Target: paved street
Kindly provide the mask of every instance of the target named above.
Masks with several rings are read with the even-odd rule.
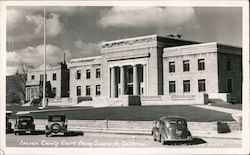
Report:
[[[51,137],[46,137],[42,131],[38,131],[35,135],[20,135],[16,136],[12,133],[6,135],[6,146],[9,147],[82,147],[89,148],[93,147],[98,148],[109,147],[109,148],[113,147],[117,148],[118,147],[135,147],[139,148],[144,147],[167,147],[171,148],[176,147],[187,147],[210,148],[214,148],[241,147],[241,140],[234,139],[216,138],[204,138],[194,137],[194,140],[190,143],[168,143],[163,146],[158,142],[154,142],[151,136],[141,135],[135,135],[115,134],[93,133],[83,133],[85,134],[80,136],[81,132],[69,132],[66,136],[60,135],[55,135]]]

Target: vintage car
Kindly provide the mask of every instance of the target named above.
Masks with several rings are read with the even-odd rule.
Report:
[[[40,106],[41,104],[41,99],[37,98],[33,98],[31,101],[30,106]]]
[[[51,115],[49,116],[48,117],[48,121],[46,126],[45,127],[46,131],[45,129],[46,138],[47,137],[52,134],[56,134],[61,133],[65,134],[67,131],[67,120],[65,119],[65,115]]]
[[[11,128],[12,124],[9,120],[9,116],[13,113],[10,111],[6,111],[6,133],[9,133],[13,130]]]
[[[168,141],[190,141],[192,140],[192,136],[190,132],[187,127],[187,122],[184,118],[177,116],[166,116],[168,117],[163,117],[156,121],[155,120],[155,125],[152,129],[153,140],[155,141],[159,141],[163,144]]]
[[[16,122],[14,126],[14,134],[16,135],[21,133],[25,133],[27,132],[31,133],[31,134],[35,132],[35,126],[33,117],[28,115],[22,115],[20,116],[19,116],[16,118]]]

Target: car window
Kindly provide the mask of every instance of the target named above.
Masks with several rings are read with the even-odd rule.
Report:
[[[183,120],[170,120],[170,124],[185,124]]]
[[[33,119],[30,117],[21,117],[20,116],[19,121],[29,121]]]
[[[54,117],[49,117],[49,121],[56,122],[60,121],[64,121],[66,119],[64,117],[60,116],[52,116]]]

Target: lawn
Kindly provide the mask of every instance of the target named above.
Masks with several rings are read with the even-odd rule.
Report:
[[[223,121],[234,121],[230,114],[216,111],[209,110],[201,108],[185,105],[165,105],[163,106],[140,106],[120,107],[116,107],[94,108],[84,109],[64,110],[49,112],[40,112],[30,113],[37,119],[47,119],[48,115],[55,114],[66,114],[67,119],[74,120],[107,120],[105,119],[113,120],[117,120],[140,121],[149,121],[158,119],[163,116],[181,116],[187,119],[187,121],[196,122],[200,122]]]

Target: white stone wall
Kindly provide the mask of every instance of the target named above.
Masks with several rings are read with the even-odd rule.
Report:
[[[81,61],[75,62],[74,63],[74,58],[71,62],[70,67],[70,96],[74,101],[77,97],[77,86],[81,86],[81,96],[86,96],[86,86],[89,85],[90,85],[91,91],[91,95],[89,96],[96,97],[96,85],[101,85],[101,96],[103,92],[102,91],[101,79],[103,74],[100,61],[100,57],[92,57],[92,59],[88,58],[84,59],[84,57]],[[96,69],[100,69],[101,78],[96,78]],[[90,71],[90,79],[87,79],[86,76],[86,70],[89,69]],[[77,79],[77,71],[80,70],[81,74],[81,79]]]
[[[218,70],[217,57],[216,44],[203,44],[205,45],[200,44],[198,45],[194,45],[182,46],[171,48],[164,48],[164,62],[163,66],[164,78],[164,95],[173,95],[177,94],[180,95],[191,94],[195,94],[199,93],[198,90],[198,79],[206,79],[206,93],[218,93]],[[183,93],[183,80],[190,80],[190,93]],[[176,93],[169,93],[169,81],[176,81]],[[205,59],[205,70],[198,71],[198,59]],[[189,60],[190,71],[183,72],[183,60]],[[175,61],[175,73],[169,73],[169,62]]]

